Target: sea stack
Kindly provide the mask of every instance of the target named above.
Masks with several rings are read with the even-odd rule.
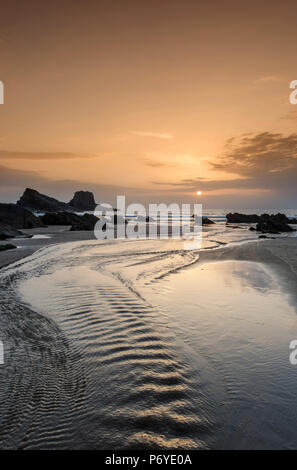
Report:
[[[96,205],[93,193],[88,191],[76,191],[73,198],[69,203],[70,206],[75,208],[76,209],[83,210],[92,211],[95,209]]]
[[[26,188],[26,189],[21,197],[18,201],[17,204],[22,207],[32,211],[51,212],[71,210],[71,207],[67,204],[56,199],[40,193],[35,190],[30,188]]]

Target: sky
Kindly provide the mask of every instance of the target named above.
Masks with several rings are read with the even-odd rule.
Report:
[[[251,0],[247,2],[214,0],[210,2],[195,0],[134,0],[18,1],[12,0],[1,6],[0,23],[0,79],[4,85],[4,104],[0,104],[0,202],[15,202],[27,186],[65,201],[71,200],[74,190],[94,190],[96,202],[113,202],[117,194],[126,195],[128,202],[198,202],[209,208],[297,208],[297,106],[290,103],[290,82],[297,79],[296,39],[297,2],[293,0],[275,1]]]

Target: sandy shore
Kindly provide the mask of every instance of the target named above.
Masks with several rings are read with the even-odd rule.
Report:
[[[0,242],[2,244],[10,243],[15,245],[18,249],[14,249],[0,252],[0,268],[19,260],[32,254],[39,249],[48,245],[85,240],[90,240],[95,239],[93,231],[70,231],[70,226],[50,226],[46,227],[31,229],[23,229],[22,232],[26,235],[33,235],[33,238],[20,238],[10,239],[6,241]]]
[[[206,250],[201,252],[199,262],[212,262],[228,260],[248,261],[259,262],[269,266],[275,273],[282,291],[290,295],[292,304],[295,308],[297,304],[297,293],[296,289],[297,281],[297,242],[296,238],[283,238],[283,239],[251,241],[251,242],[230,245],[213,250]]]
[[[296,402],[295,397],[296,371],[289,362],[290,340],[297,338],[296,311],[297,238],[247,241],[194,252],[184,251],[181,240],[159,240],[95,241],[92,232],[71,232],[56,227],[34,230],[34,234],[51,237],[16,240],[21,246],[16,251],[23,255],[41,249],[26,260],[1,270],[1,338],[6,347],[7,367],[0,388],[1,414],[10,425],[0,443],[1,448],[47,449],[86,448],[176,448],[296,448],[295,430]],[[24,423],[18,435],[15,430],[19,422]],[[250,262],[244,263],[222,263],[229,260]],[[293,436],[289,443],[284,439],[287,435]],[[162,410],[156,414],[156,407]]]
[[[219,248],[207,250],[201,250],[199,258],[200,262],[204,262],[226,260],[237,260],[261,262],[270,265],[282,275],[287,281],[291,280],[293,283],[293,291],[295,291],[295,285],[297,278],[297,238],[278,238],[280,239],[258,240],[223,246]],[[49,226],[40,228],[22,230],[24,234],[34,236],[31,238],[19,238],[11,239],[4,243],[11,243],[18,247],[16,249],[0,252],[0,268],[32,254],[39,249],[50,245],[87,240],[96,240],[93,231],[70,231],[70,226]]]

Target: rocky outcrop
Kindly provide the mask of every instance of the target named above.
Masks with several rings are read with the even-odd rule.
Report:
[[[13,238],[24,235],[22,233],[22,232],[16,229],[10,225],[6,224],[4,224],[0,222],[0,240],[5,240],[11,238]]]
[[[293,228],[289,225],[285,223],[277,222],[276,222],[272,220],[267,220],[269,221],[262,221],[258,223],[255,230],[264,234],[277,234],[283,232],[292,232]]]
[[[69,203],[69,205],[79,210],[92,211],[95,209],[96,205],[93,193],[88,191],[76,191],[73,198]]]
[[[12,249],[14,249],[17,247],[14,245],[10,244],[6,244],[4,245],[0,245],[0,251],[4,251]]]
[[[68,212],[58,212],[56,213],[48,213],[39,217],[45,225],[71,225],[70,231],[89,230],[93,230],[95,225],[99,218],[93,215],[89,214],[79,215],[74,213]]]
[[[214,222],[210,219],[206,217],[202,217],[202,225],[211,225],[216,223]]]
[[[249,214],[233,213],[229,213],[226,215],[227,223],[256,223],[260,220],[260,216],[255,214]]]
[[[80,216],[74,213],[68,212],[61,212],[53,213],[55,212],[50,212],[40,216],[41,221],[46,225],[72,225],[78,223],[80,223],[81,219],[82,216]]]
[[[56,199],[40,193],[33,189],[27,188],[17,203],[20,206],[27,209],[32,211],[49,212],[63,211],[67,210],[71,210],[71,207],[66,203],[59,201]]]
[[[43,225],[42,221],[28,210],[16,204],[6,204],[0,203],[0,224],[12,227],[15,229],[29,229],[38,227],[42,227]]]
[[[202,225],[211,225],[216,223],[210,219],[206,217],[202,217]],[[197,223],[198,224],[200,220],[200,217],[196,215],[193,214],[192,218],[194,219],[195,223]]]
[[[227,223],[242,223],[251,224],[258,223],[263,224],[263,223],[284,225],[287,224],[297,224],[297,219],[289,219],[286,215],[281,213],[275,214],[265,214],[260,215],[252,214],[230,213],[226,215]],[[288,230],[281,230],[284,231],[290,231]]]
[[[89,231],[94,230],[95,225],[99,219],[95,216],[91,214],[85,214],[81,216],[77,216],[79,217],[79,221],[72,225],[71,229],[69,230],[74,231]]]

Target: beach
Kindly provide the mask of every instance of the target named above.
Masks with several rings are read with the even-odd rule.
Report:
[[[294,430],[297,408],[294,397],[296,371],[289,361],[289,342],[297,338],[296,303],[296,284],[297,250],[295,238],[238,241],[224,245],[205,242],[206,249],[185,252],[181,240],[89,240],[69,241],[71,237],[88,237],[87,233],[55,232],[48,247],[49,239],[27,239],[25,243],[36,243],[36,252],[0,270],[0,280],[3,299],[1,306],[1,329],[5,352],[6,367],[1,369],[1,415],[4,425],[0,440],[0,448],[49,449],[125,449],[144,448],[148,449],[269,448],[291,448],[297,445]],[[67,243],[57,243],[59,237],[69,237]]]
[[[12,263],[32,254],[39,249],[48,245],[57,243],[63,243],[75,241],[95,239],[94,233],[91,231],[70,231],[70,226],[48,226],[46,227],[40,227],[32,229],[23,229],[22,231],[27,238],[16,238],[9,241],[15,245],[17,249],[4,251],[0,253],[0,268]],[[5,245],[5,242],[1,243]]]

